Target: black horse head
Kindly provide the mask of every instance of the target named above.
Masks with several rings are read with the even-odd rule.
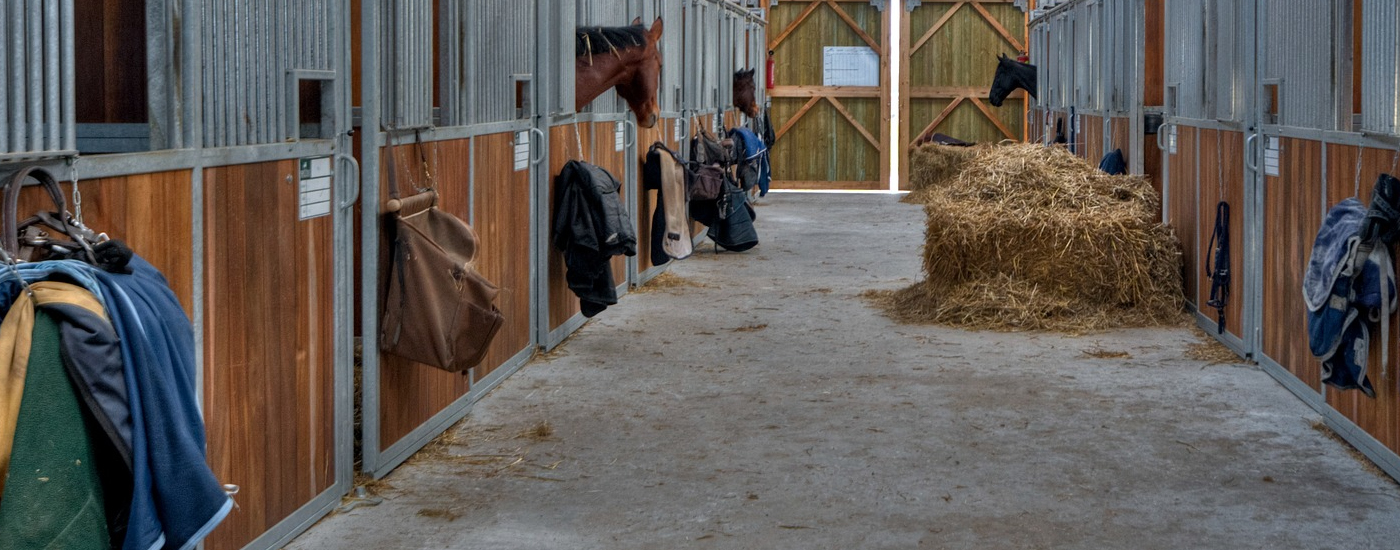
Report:
[[[1018,88],[1025,89],[1032,97],[1036,97],[1037,77],[1037,70],[1035,66],[1017,61],[1001,54],[998,60],[998,65],[989,95],[990,102],[993,106],[1000,107],[1011,92]]]

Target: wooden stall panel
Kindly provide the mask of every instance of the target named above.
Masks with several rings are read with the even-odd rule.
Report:
[[[380,451],[385,450],[469,391],[470,381],[466,374],[453,373],[381,352],[379,372],[380,407],[378,412],[380,424],[379,435]],[[471,144],[469,139],[418,144],[411,143],[384,149],[381,155],[381,206],[389,199],[390,162],[402,196],[413,194],[415,188],[435,187],[439,194],[439,208],[465,221],[471,221],[470,161]],[[389,257],[393,227],[391,215],[384,211],[380,248],[380,278],[387,278],[390,271]],[[432,179],[425,172],[424,163]]]
[[[611,122],[592,123],[593,135],[597,137],[592,144],[592,162],[605,170],[624,185],[619,194],[625,205],[627,200],[627,187],[624,180],[626,176],[626,152],[617,150],[616,131],[619,123]],[[627,263],[626,256],[614,256],[611,261],[615,286],[627,283]],[[585,142],[585,146],[591,145]]]
[[[515,171],[512,164],[498,161],[513,157],[513,135],[508,133],[473,138],[472,157],[475,161],[475,174],[473,198],[474,226],[480,238],[480,249],[477,269],[500,288],[496,303],[506,318],[482,364],[473,369],[473,382],[480,380],[530,345],[530,217],[530,170]]]
[[[1142,153],[1132,150],[1132,137],[1130,134],[1130,122],[1128,118],[1120,117],[1114,117],[1110,119],[1110,126],[1112,133],[1111,138],[1105,148],[1107,152],[1111,152],[1116,149],[1122,151],[1125,163],[1130,165],[1133,156]]]
[[[781,0],[769,10],[769,48],[775,51],[775,89],[767,91],[772,100],[771,116],[777,129],[772,158],[775,187],[811,189],[886,189],[889,164],[882,153],[888,140],[888,48],[885,42],[885,14],[864,1],[836,0],[821,2]],[[881,57],[880,82],[886,86],[823,86],[823,49],[830,46],[869,47]]]
[[[550,180],[548,197],[550,217],[545,223],[550,232],[550,249],[548,253],[548,325],[551,330],[558,328],[580,311],[579,300],[568,287],[565,275],[566,271],[562,253],[553,247],[552,223],[554,211],[554,198],[557,191],[557,178],[568,160],[592,160],[588,152],[592,139],[592,124],[581,123],[555,126],[550,129],[549,174]]]
[[[1303,266],[1307,265],[1313,240],[1321,224],[1323,203],[1322,145],[1318,142],[1285,138],[1281,148],[1288,153],[1280,158],[1279,177],[1267,177],[1264,185],[1263,278],[1263,293],[1261,334],[1263,351],[1309,387],[1317,388],[1320,380],[1320,365],[1309,352],[1305,319],[1306,309],[1301,296]]]
[[[1229,203],[1229,265],[1232,274],[1229,289],[1229,297],[1225,311],[1227,331],[1237,336],[1243,336],[1243,244],[1244,193],[1243,136],[1240,132],[1201,130],[1199,146],[1199,215],[1197,222],[1198,251],[1195,262],[1198,281],[1195,297],[1198,311],[1209,319],[1218,319],[1218,311],[1206,305],[1211,289],[1211,279],[1206,270],[1206,265],[1213,265],[1214,253],[1210,240],[1214,229],[1217,205],[1221,200]]]
[[[81,180],[79,185],[83,203],[83,221],[88,227],[125,242],[138,254],[163,273],[188,315],[192,315],[193,297],[192,230],[190,173],[186,171],[172,171],[108,178]],[[53,209],[51,199],[38,187],[28,187],[22,191],[18,211],[22,217],[41,210],[48,211]],[[71,182],[60,182],[71,208]]]
[[[207,549],[240,548],[334,484],[332,226],[330,216],[298,221],[297,161],[287,161],[213,168],[205,170],[205,407],[210,464],[221,481],[239,485],[238,506],[206,542]]]
[[[1075,153],[1080,157],[1096,165],[1100,158],[1103,147],[1103,118],[1090,115],[1081,115],[1079,124],[1078,133],[1075,140]]]
[[[1371,362],[1368,372],[1377,395],[1374,400],[1357,391],[1339,391],[1329,387],[1326,392],[1329,404],[1393,451],[1400,452],[1400,394],[1397,390],[1397,379],[1400,375],[1396,365],[1400,360],[1400,323],[1392,322],[1390,338],[1381,338],[1374,326],[1369,354]],[[1327,144],[1327,208],[1349,197],[1355,196],[1367,204],[1376,179],[1382,173],[1394,174],[1396,155],[1394,151]],[[1384,369],[1380,363],[1382,339],[1388,341],[1390,347],[1388,364]],[[1285,148],[1281,153],[1285,162],[1292,152]]]
[[[1018,89],[998,108],[986,101],[996,70],[998,57],[1003,54],[1013,58],[1026,51],[1025,15],[1012,4],[1003,2],[954,2],[924,2],[907,15],[905,66],[908,73],[908,88],[901,93],[908,97],[901,127],[909,130],[902,140],[906,145],[932,133],[941,133],[967,141],[996,143],[1004,139],[1020,140],[1025,136],[1024,121],[1026,94]]]
[[[1185,295],[1189,301],[1196,301],[1199,279],[1198,273],[1203,267],[1198,262],[1200,245],[1197,234],[1197,218],[1201,216],[1197,194],[1198,188],[1196,157],[1197,128],[1182,126],[1178,129],[1177,152],[1167,158],[1170,168],[1170,182],[1168,188],[1168,223],[1175,231],[1183,248],[1183,262]]]

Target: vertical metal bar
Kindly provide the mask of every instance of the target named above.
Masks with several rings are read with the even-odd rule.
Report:
[[[279,102],[288,91],[274,88],[270,80],[271,74],[275,69],[267,42],[272,38],[273,30],[267,20],[270,7],[268,0],[248,0],[252,14],[249,37],[253,71],[251,82],[253,86],[252,103],[251,107],[253,111],[248,118],[252,124],[250,131],[250,140],[255,143],[268,143],[268,126],[271,104]],[[276,98],[270,100],[269,95],[276,93]]]
[[[361,196],[365,202],[361,208],[360,253],[365,260],[377,260],[379,252],[379,208],[381,89],[380,13],[386,3],[377,0],[364,2],[361,14],[361,126],[363,131],[361,141]],[[380,447],[379,434],[379,372],[378,327],[377,288],[373,285],[361,285],[362,385],[362,470],[373,472],[378,464]],[[378,261],[361,261],[361,281],[378,281]]]
[[[60,150],[60,115],[59,108],[60,100],[59,77],[60,62],[59,55],[59,25],[58,0],[44,0],[44,19],[45,25],[44,36],[45,58],[44,68],[45,72],[45,114],[44,118],[47,128],[44,133],[46,138],[48,150]]]
[[[204,80],[202,74],[203,33],[199,32],[205,23],[201,15],[203,0],[181,0],[181,16],[174,19],[179,22],[181,74],[185,97],[182,105],[186,111],[185,146],[198,150],[202,147],[203,115],[202,91]],[[204,223],[203,162],[197,155],[191,173],[191,243],[192,317],[195,351],[195,373],[196,401],[201,411],[205,411],[203,398],[205,391],[204,329],[206,324],[204,318]]]
[[[15,31],[10,26],[8,4],[0,4],[0,81],[9,82],[16,81],[10,74],[10,58],[9,53],[12,46],[10,38]],[[10,152],[10,139],[8,128],[13,125],[10,119],[10,86],[0,86],[0,124],[4,124],[5,128],[0,128],[0,153]]]
[[[248,0],[235,2],[238,11],[236,24],[239,32],[235,34],[236,45],[234,51],[238,61],[238,73],[240,77],[237,83],[236,136],[236,145],[246,145],[252,143],[251,124],[255,84],[253,76],[255,71],[254,66],[257,61],[252,56],[254,36],[258,31],[253,24],[252,8]]]
[[[39,138],[41,113],[40,109],[42,93],[40,88],[42,84],[40,73],[42,61],[40,54],[41,28],[31,20],[39,17],[38,0],[28,0],[28,6],[23,6],[25,0],[14,0],[14,4],[21,10],[17,19],[21,32],[16,34],[22,39],[17,50],[19,57],[16,64],[20,84],[15,87],[25,89],[24,103],[19,104],[18,109],[25,109],[24,118],[16,121],[14,125],[20,133],[14,145],[24,151],[36,151],[40,149]]]

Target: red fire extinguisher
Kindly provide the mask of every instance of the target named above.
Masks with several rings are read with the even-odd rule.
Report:
[[[774,75],[774,68],[775,64],[772,50],[770,50],[767,57],[765,74],[766,78],[766,89],[773,89],[775,84]]]

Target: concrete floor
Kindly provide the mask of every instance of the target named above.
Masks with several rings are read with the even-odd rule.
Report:
[[[599,316],[556,352],[529,365],[480,402],[444,443],[428,448],[376,487],[385,502],[327,518],[291,544],[291,548],[623,549],[666,548],[800,549],[895,548],[1009,549],[1400,548],[1400,490],[1393,481],[1368,471],[1339,443],[1313,427],[1320,418],[1256,367],[1207,364],[1183,358],[1196,336],[1185,328],[1122,331],[1088,336],[983,333],[893,324],[859,298],[861,290],[905,286],[918,276],[923,212],[890,196],[770,195],[758,210],[762,245],[744,255],[700,253],[671,270],[693,286],[641,292]],[[1126,352],[1120,359],[1090,359],[1088,351]]]

